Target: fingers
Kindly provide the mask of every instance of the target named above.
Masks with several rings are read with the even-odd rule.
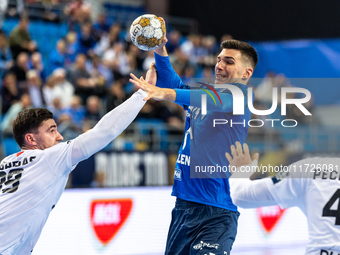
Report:
[[[236,144],[236,151],[238,156],[241,156],[243,154],[242,150],[242,146],[240,142],[237,141]]]
[[[249,148],[247,144],[245,142],[243,145],[243,149],[244,155],[249,157],[250,158]]]
[[[148,96],[143,99],[143,101],[147,101],[152,98],[150,94],[148,94]]]
[[[255,160],[257,160],[258,162],[259,157],[259,153],[256,153],[254,154],[252,159]]]
[[[236,149],[234,145],[231,145],[231,153],[234,158],[238,156],[237,155]]]
[[[229,153],[227,151],[225,154],[226,157],[229,162],[230,163],[233,159]]]
[[[142,82],[141,82],[138,80],[137,80],[130,79],[128,80],[136,86],[142,89],[145,89],[145,87]]]
[[[140,80],[132,73],[130,73],[130,77],[134,79],[135,80]]]

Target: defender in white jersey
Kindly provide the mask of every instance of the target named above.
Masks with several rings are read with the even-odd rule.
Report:
[[[244,144],[242,152],[242,145],[237,141],[236,146],[232,145],[231,148],[232,157],[226,152],[226,157],[235,171],[230,179],[231,195],[233,202],[238,206],[244,208],[253,208],[265,206],[278,205],[283,209],[289,207],[298,206],[306,216],[308,221],[309,239],[305,254],[314,255],[340,255],[340,158],[320,158],[318,157],[301,160],[291,165],[271,178],[267,178],[251,181],[249,178],[254,172],[257,166],[258,155],[254,154],[252,162],[247,144]]]
[[[144,99],[148,94],[140,89],[122,104],[104,116],[93,129],[70,141],[58,143],[64,139],[57,130],[57,126],[50,111],[41,108],[25,110],[19,113],[13,124],[13,130],[14,136],[22,151],[7,157],[1,161],[0,168],[0,255],[24,255],[31,254],[51,211],[58,201],[65,187],[69,174],[77,164],[103,148],[120,134],[134,119],[145,103]],[[155,69],[150,69],[147,74],[146,80],[153,84],[157,83]]]

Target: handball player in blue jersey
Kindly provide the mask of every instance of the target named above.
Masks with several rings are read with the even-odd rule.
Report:
[[[217,58],[215,69],[215,84],[232,84],[237,87],[243,92],[245,105],[244,115],[233,115],[233,98],[231,92],[227,89],[215,89],[222,101],[222,106],[214,103],[213,98],[207,97],[207,115],[201,115],[201,95],[206,93],[202,90],[190,90],[188,86],[183,83],[171,66],[165,46],[168,39],[164,38],[162,45],[155,50],[155,67],[158,73],[156,87],[132,75],[131,81],[149,94],[144,100],[152,98],[156,100],[169,100],[183,106],[187,113],[184,138],[177,157],[172,195],[177,197],[168,234],[165,254],[179,254],[183,255],[192,254],[210,254],[221,255],[230,254],[237,230],[237,222],[239,215],[237,208],[233,203],[230,196],[228,179],[229,173],[222,172],[211,174],[205,171],[205,166],[226,166],[225,159],[225,149],[239,141],[244,144],[248,129],[247,124],[251,117],[251,113],[247,105],[247,82],[252,75],[258,59],[255,49],[247,43],[235,40],[229,40],[221,43],[221,51]],[[212,126],[214,119],[228,120],[228,124]],[[229,122],[240,123],[230,126]],[[197,172],[198,167],[201,171]]]

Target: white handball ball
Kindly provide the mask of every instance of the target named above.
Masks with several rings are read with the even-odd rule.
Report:
[[[166,32],[165,25],[163,21],[158,17],[152,14],[145,14],[140,16],[134,20],[130,28],[130,33],[131,41],[140,49],[146,51],[154,50],[161,44]]]

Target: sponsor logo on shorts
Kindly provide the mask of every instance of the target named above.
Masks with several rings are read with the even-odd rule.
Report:
[[[201,250],[206,247],[207,248],[215,248],[217,251],[219,247],[219,244],[214,244],[206,243],[202,241],[199,241],[201,242],[193,246],[193,249],[197,250]]]

